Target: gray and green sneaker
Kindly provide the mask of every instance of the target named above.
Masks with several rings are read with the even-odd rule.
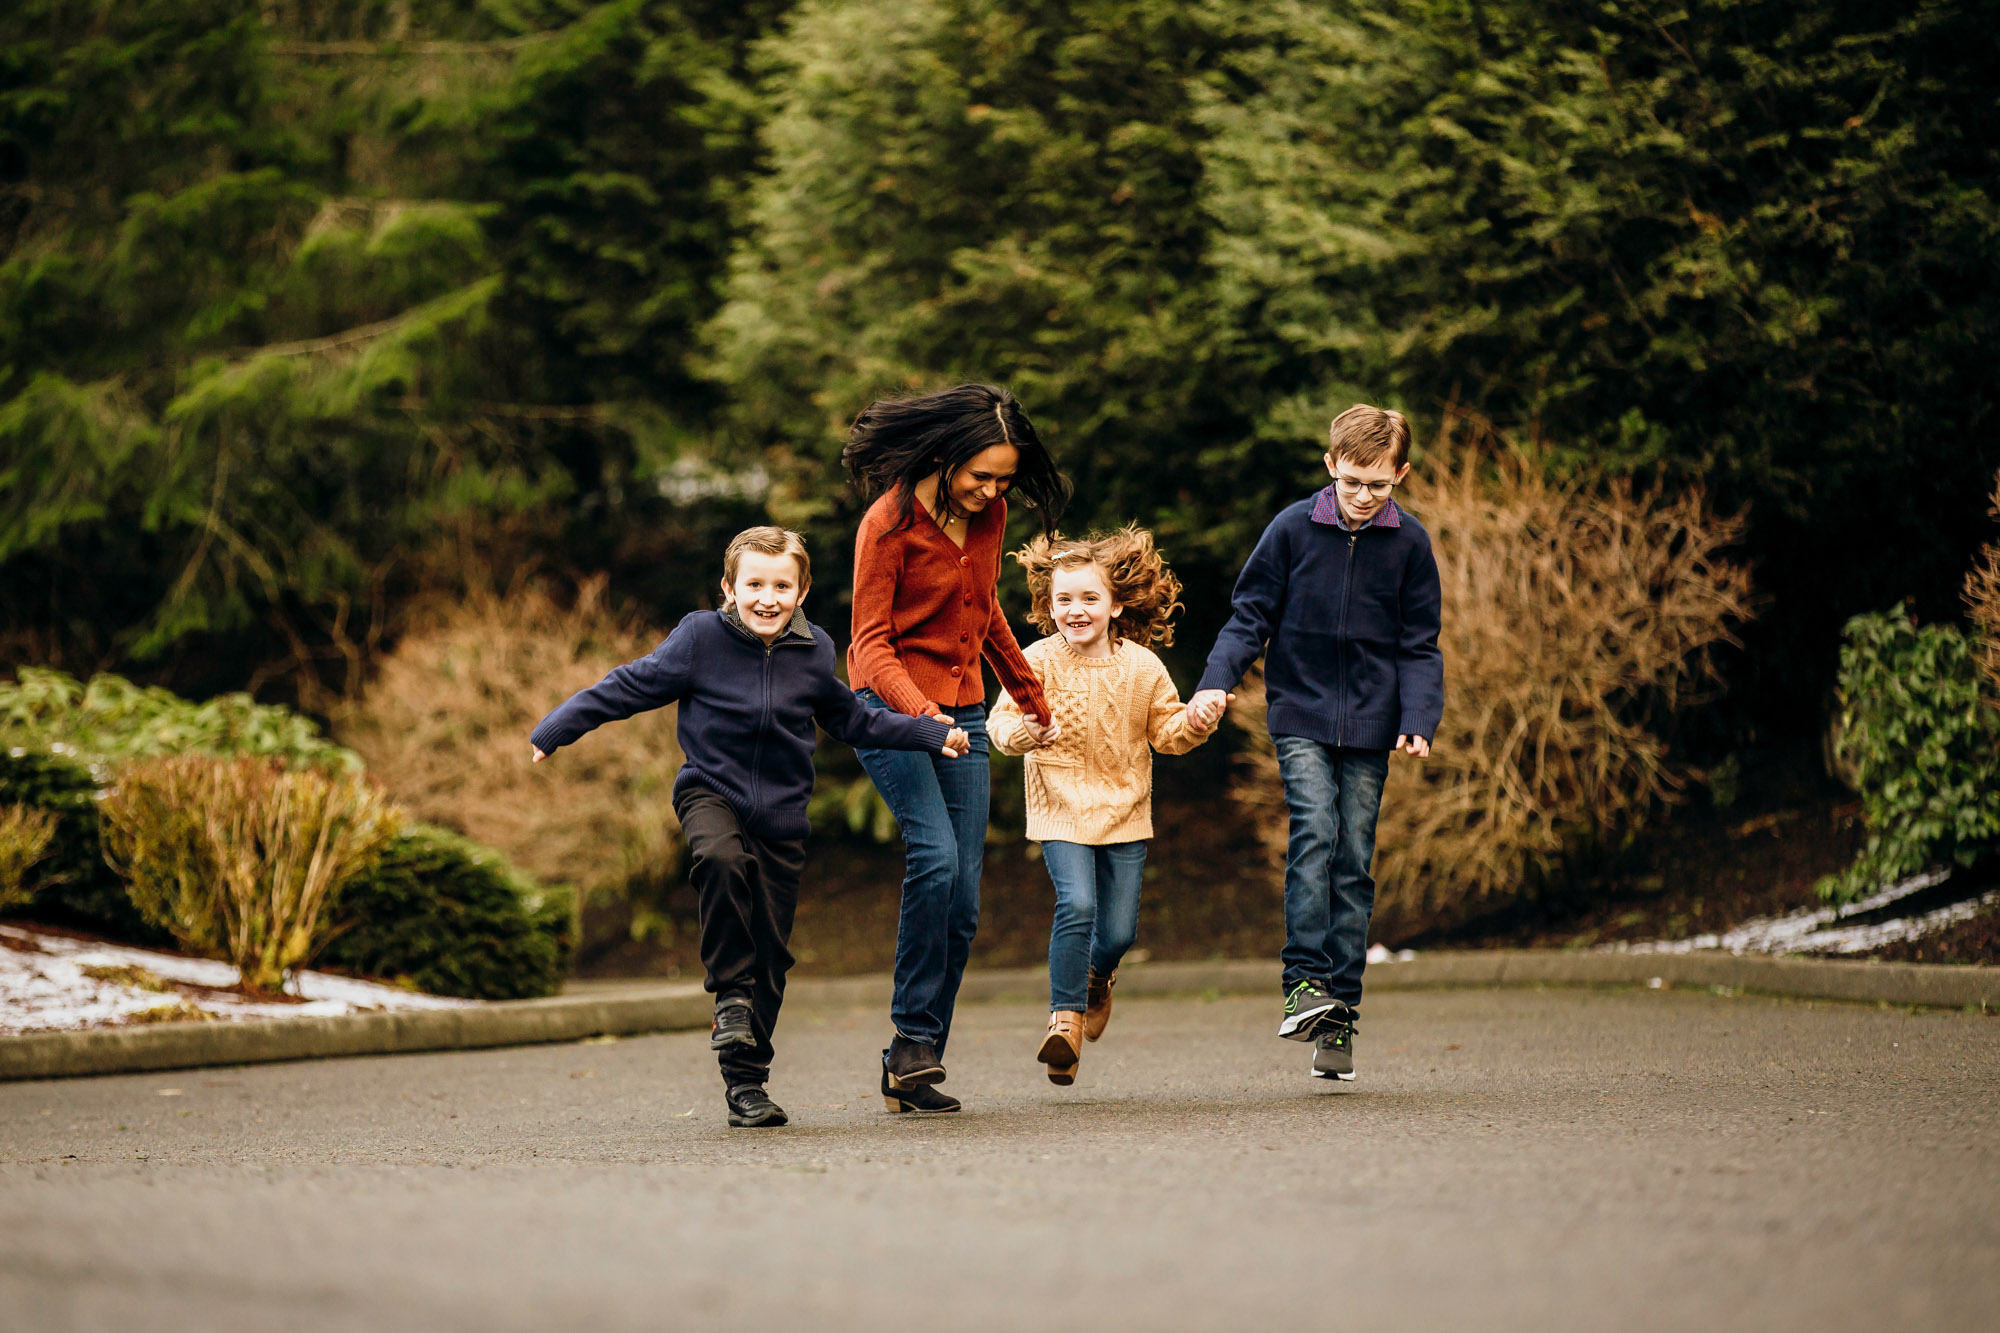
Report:
[[[1351,1008],[1336,1001],[1337,1009],[1324,1017],[1314,1041],[1315,1051],[1310,1072],[1313,1077],[1354,1082],[1353,1046],[1355,1031],[1354,1015]]]
[[[1285,997],[1284,1015],[1279,1028],[1279,1037],[1301,1041],[1312,1040],[1321,1021],[1341,1003],[1333,998],[1323,984],[1311,979],[1303,979],[1293,985]]]

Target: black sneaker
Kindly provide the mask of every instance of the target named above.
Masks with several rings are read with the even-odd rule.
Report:
[[[892,1113],[922,1112],[935,1113],[959,1112],[962,1104],[955,1098],[943,1093],[933,1086],[919,1085],[899,1089],[893,1087],[885,1064],[882,1082],[882,1094],[887,1109]]]
[[[711,1037],[711,1049],[720,1050],[735,1046],[756,1046],[751,1000],[741,996],[728,996],[718,1001],[715,1007]]]
[[[1315,1041],[1315,1052],[1310,1072],[1313,1077],[1349,1081],[1355,1081],[1353,1054],[1355,1021],[1352,1009],[1336,1001],[1338,1008],[1323,1018]]]
[[[1311,979],[1304,979],[1294,984],[1286,995],[1279,1034],[1283,1038],[1301,1041],[1313,1040],[1321,1021],[1341,1003],[1333,998],[1323,984]]]
[[[726,1089],[725,1100],[728,1110],[728,1124],[733,1127],[777,1127],[789,1123],[786,1113],[770,1099],[762,1085],[743,1084]]]
[[[898,1034],[884,1054],[885,1079],[890,1087],[899,1091],[943,1081],[946,1073],[934,1047],[927,1043],[913,1041]]]

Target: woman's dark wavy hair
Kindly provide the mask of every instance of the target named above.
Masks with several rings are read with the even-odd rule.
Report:
[[[1045,533],[1052,533],[1068,501],[1071,489],[1016,399],[1005,389],[994,385],[966,384],[921,396],[878,400],[856,417],[840,459],[871,502],[887,491],[900,492],[899,529],[914,521],[915,484],[932,473],[940,473],[939,499],[949,509],[952,480],[957,470],[978,453],[992,446],[1012,445],[1020,457],[1007,496],[1020,498],[1035,510]]]

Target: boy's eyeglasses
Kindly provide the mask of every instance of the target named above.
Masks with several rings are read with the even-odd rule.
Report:
[[[1341,475],[1335,475],[1335,484],[1343,494],[1354,495],[1364,490],[1372,497],[1379,499],[1388,497],[1399,483],[1392,481],[1371,481],[1367,482]]]

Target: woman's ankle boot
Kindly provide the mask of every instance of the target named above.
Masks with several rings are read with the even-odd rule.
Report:
[[[1048,1031],[1036,1058],[1047,1066],[1047,1076],[1052,1083],[1062,1086],[1073,1084],[1080,1057],[1084,1016],[1079,1012],[1058,1010],[1051,1014]]]
[[[1087,1041],[1097,1041],[1102,1035],[1108,1023],[1112,1007],[1112,990],[1116,980],[1116,971],[1106,976],[1099,976],[1093,969],[1088,975],[1087,1003],[1083,1019],[1083,1032]]]

